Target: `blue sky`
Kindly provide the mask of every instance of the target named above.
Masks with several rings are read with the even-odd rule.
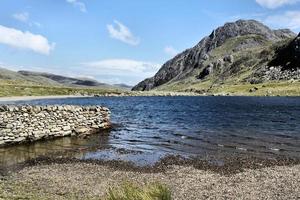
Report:
[[[76,77],[83,77],[94,78],[105,83],[124,83],[133,85],[145,78],[154,75],[163,63],[178,53],[195,45],[203,37],[211,33],[213,29],[227,22],[242,19],[257,19],[273,28],[289,28],[296,32],[300,32],[300,0],[213,0],[207,1],[195,0],[85,0],[0,0],[0,66],[14,70],[28,70],[48,72]]]

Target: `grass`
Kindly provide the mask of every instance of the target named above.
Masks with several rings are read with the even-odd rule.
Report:
[[[143,187],[135,185],[136,184],[130,183],[125,183],[120,187],[118,187],[110,188],[105,199],[106,200],[171,200],[171,193],[169,189],[166,186],[159,183],[153,183]]]
[[[108,93],[115,94],[119,94],[123,92],[123,91],[114,88],[86,87],[67,87],[55,86],[37,85],[29,84],[21,82],[5,81],[1,81],[0,84],[0,97],[19,96],[34,96],[67,95],[71,95],[84,94],[88,95],[99,94],[99,95]]]
[[[204,91],[207,95],[218,94],[227,94],[237,96],[300,96],[300,81],[271,81],[263,83],[257,84],[244,83],[237,81],[232,80],[224,82],[223,84],[217,83],[210,89],[210,87],[213,83],[210,79],[203,81],[194,81],[196,82],[191,81],[187,83],[182,81],[170,83],[162,86],[158,88],[158,91],[178,91],[180,92],[193,90],[194,91]],[[254,93],[249,91],[254,88],[259,88]]]
[[[78,199],[101,200],[171,200],[171,193],[167,186],[159,183],[150,183],[142,187],[129,182],[125,182],[118,187],[113,187],[109,188],[106,195],[102,198],[98,196],[94,195],[78,193],[73,193],[74,191],[58,191],[54,189],[51,189],[51,185],[47,187],[47,191],[41,189],[31,181],[21,182],[16,181],[12,180],[0,180],[0,199],[11,200],[18,200],[22,199],[31,200],[43,200],[58,199],[67,200]]]

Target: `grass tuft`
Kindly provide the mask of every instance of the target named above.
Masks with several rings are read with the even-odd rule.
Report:
[[[153,183],[143,187],[138,186],[132,183],[124,183],[119,187],[109,188],[108,193],[107,191],[107,196],[104,200],[171,200],[171,193],[169,189],[164,185],[157,183]]]

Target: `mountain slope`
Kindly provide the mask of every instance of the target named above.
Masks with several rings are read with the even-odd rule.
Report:
[[[202,39],[195,47],[186,50],[164,64],[154,77],[146,79],[134,87],[133,90],[141,91],[154,89],[159,90],[187,91],[195,88],[199,88],[204,92],[217,85],[221,85],[227,82],[235,83],[238,82],[249,81],[253,71],[269,62],[270,56],[275,53],[276,45],[288,40],[296,36],[292,31],[286,29],[280,30],[272,30],[261,23],[254,20],[239,20],[232,23],[227,23],[223,26],[216,29],[208,36]]]
[[[118,95],[126,91],[126,90],[120,87],[104,84],[98,82],[94,80],[84,79],[79,79],[62,76],[51,74],[35,72],[28,72],[24,71],[18,72],[13,71],[2,68],[0,68],[0,97],[19,96],[38,96],[61,95],[108,95],[106,94]]]
[[[90,79],[86,79],[74,78],[58,75],[53,74],[49,73],[45,73],[28,71],[19,71],[18,73],[32,80],[34,80],[38,78],[45,78],[51,81],[53,81],[61,85],[73,87],[83,86],[90,87],[106,87],[110,85],[108,85],[103,83],[99,83],[98,81]]]
[[[111,85],[103,83],[101,83],[95,80],[91,79],[79,78],[75,78],[58,75],[47,73],[27,71],[19,71],[17,72],[3,68],[0,67],[0,82],[2,83],[6,83],[22,85],[39,85],[43,86],[66,87],[84,87],[99,88],[122,89],[129,89],[129,86],[123,85],[125,84],[115,85]]]
[[[276,58],[269,63],[270,66],[282,66],[283,68],[283,70],[296,69],[300,67],[300,32],[299,35],[291,42],[286,46],[282,47],[282,48],[277,50],[277,54]]]
[[[21,74],[17,72],[3,68],[0,68],[0,81],[5,82],[16,83],[21,84],[40,85],[59,86],[60,84],[52,80],[48,79],[44,77],[28,77]]]

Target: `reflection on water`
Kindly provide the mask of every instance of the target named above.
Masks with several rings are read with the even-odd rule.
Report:
[[[94,98],[37,100],[17,103],[38,104],[66,104],[89,105],[103,105],[109,107],[112,112],[112,120],[116,125],[108,136],[95,135],[88,139],[72,138],[66,138],[43,142],[0,149],[1,164],[11,164],[41,155],[51,155],[70,156],[85,159],[119,159],[128,160],[139,163],[151,163],[166,154],[178,154],[184,156],[202,156],[211,155],[224,156],[233,154],[244,155],[251,155],[263,157],[269,157],[280,155],[300,158],[300,97],[283,97],[102,97]],[[126,151],[120,154],[120,149]]]
[[[91,151],[96,151],[100,149],[104,149],[109,148],[108,140],[108,136],[105,134],[99,134],[93,135],[91,137],[83,139],[84,138],[68,137],[60,138],[47,141],[41,141],[35,142],[31,144],[25,144],[10,146],[4,148],[0,148],[0,166],[8,166],[41,156],[67,157],[72,157],[81,158],[85,156],[86,152]]]

